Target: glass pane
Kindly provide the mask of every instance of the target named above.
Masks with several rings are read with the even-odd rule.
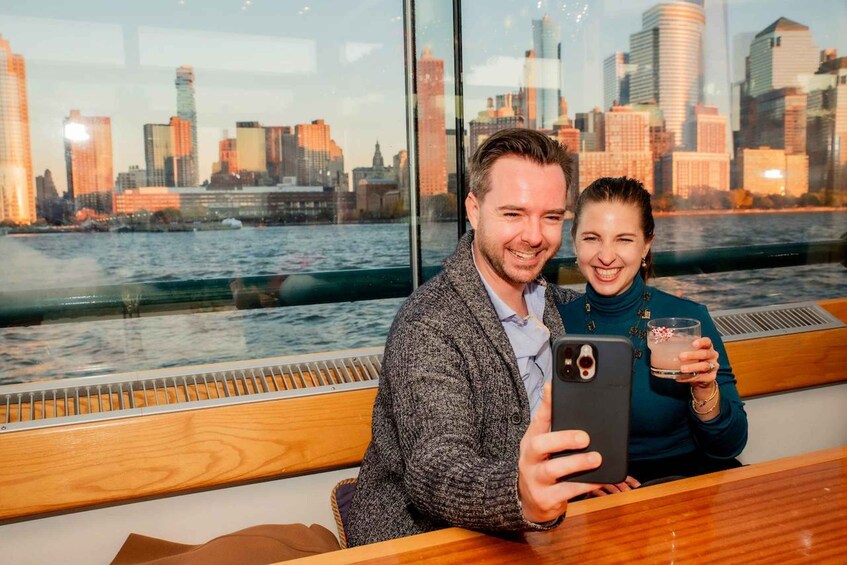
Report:
[[[366,3],[155,0],[145,3],[84,1],[5,4],[0,11],[0,219],[4,236],[0,238],[0,300],[3,320],[0,383],[381,345],[400,299],[353,301],[363,291],[371,299],[398,293],[337,283],[342,304],[283,306],[324,288],[315,273],[379,269],[400,270],[396,287],[409,287],[408,172],[406,141],[402,2],[377,0]]]
[[[424,269],[424,279],[441,265],[442,260],[454,250],[458,235],[457,223],[459,207],[462,203],[458,190],[456,114],[456,89],[454,53],[454,16],[453,3],[449,0],[419,0],[415,3],[415,19],[414,23],[416,55],[415,69],[417,132],[417,151],[421,263]]]
[[[840,239],[847,230],[847,154],[843,140],[847,134],[847,62],[837,54],[847,54],[847,5],[837,0],[823,0],[811,12],[800,2],[762,0],[699,1],[659,3],[652,0],[601,2],[546,0],[529,3],[463,3],[464,92],[466,125],[469,134],[468,153],[493,132],[506,127],[529,127],[542,130],[570,147],[579,166],[569,196],[573,202],[578,192],[601,175],[638,177],[653,194],[657,220],[655,251],[701,249]],[[838,263],[746,271],[742,261],[734,272],[655,279],[656,286],[703,302],[715,309],[847,296],[844,266]],[[570,222],[566,222],[561,258],[571,257]]]

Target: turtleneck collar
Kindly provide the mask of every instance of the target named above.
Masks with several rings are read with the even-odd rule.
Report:
[[[600,313],[612,315],[620,314],[632,309],[636,309],[641,301],[646,286],[640,274],[638,274],[629,288],[622,294],[615,296],[602,296],[597,293],[590,284],[586,284],[586,299],[591,306],[592,310]]]

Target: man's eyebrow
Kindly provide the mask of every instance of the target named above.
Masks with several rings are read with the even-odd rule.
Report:
[[[525,207],[514,205],[510,205],[506,204],[508,205],[503,205],[496,208],[497,211],[525,211]],[[556,209],[552,209],[548,210],[543,213],[544,215],[551,214],[555,214],[564,215],[566,211],[565,208],[560,208]]]

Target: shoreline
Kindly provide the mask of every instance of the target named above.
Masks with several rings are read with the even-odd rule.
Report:
[[[789,208],[777,209],[748,209],[726,210],[721,209],[715,210],[690,210],[668,211],[658,211],[654,210],[653,214],[657,217],[666,216],[682,216],[689,215],[693,216],[712,215],[732,215],[775,214],[808,213],[841,212],[847,212],[847,207],[829,207],[821,206],[819,207]]]
[[[198,231],[239,231],[235,228],[215,223],[181,223],[176,225],[138,226],[122,226],[118,229],[111,230],[107,227],[92,229],[77,225],[65,226],[43,226],[5,227],[0,235],[36,235],[40,234],[83,233],[164,233]],[[736,215],[745,216],[763,214],[796,214],[838,212],[847,214],[847,207],[818,207],[771,209],[709,209],[659,211],[653,210],[654,217],[702,216],[720,215]],[[288,226],[336,225],[334,222],[325,222],[257,225],[245,223],[243,229]],[[408,221],[395,221],[339,222],[337,225],[392,224],[409,222]],[[573,219],[573,211],[567,211],[564,219]],[[436,221],[439,223],[456,221],[456,218]]]

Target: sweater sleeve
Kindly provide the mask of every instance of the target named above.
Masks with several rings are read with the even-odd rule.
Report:
[[[702,326],[702,335],[710,338],[718,355],[719,366],[717,380],[720,392],[720,415],[705,422],[698,419],[689,402],[689,411],[695,440],[700,448],[708,455],[715,458],[726,459],[738,456],[746,445],[748,434],[747,416],[736,386],[736,379],[733,373],[727,353],[719,333],[705,306],[699,305],[699,316]]]
[[[404,469],[403,478],[405,489],[417,510],[451,525],[479,530],[496,531],[546,529],[557,525],[558,521],[541,525],[526,521],[523,517],[517,489],[517,448],[503,456],[483,452],[483,437],[497,431],[484,428],[484,415],[475,410],[474,395],[481,392],[471,382],[472,377],[460,351],[446,335],[419,321],[392,336],[386,349],[389,354],[383,377],[388,377],[392,400],[392,408]]]

